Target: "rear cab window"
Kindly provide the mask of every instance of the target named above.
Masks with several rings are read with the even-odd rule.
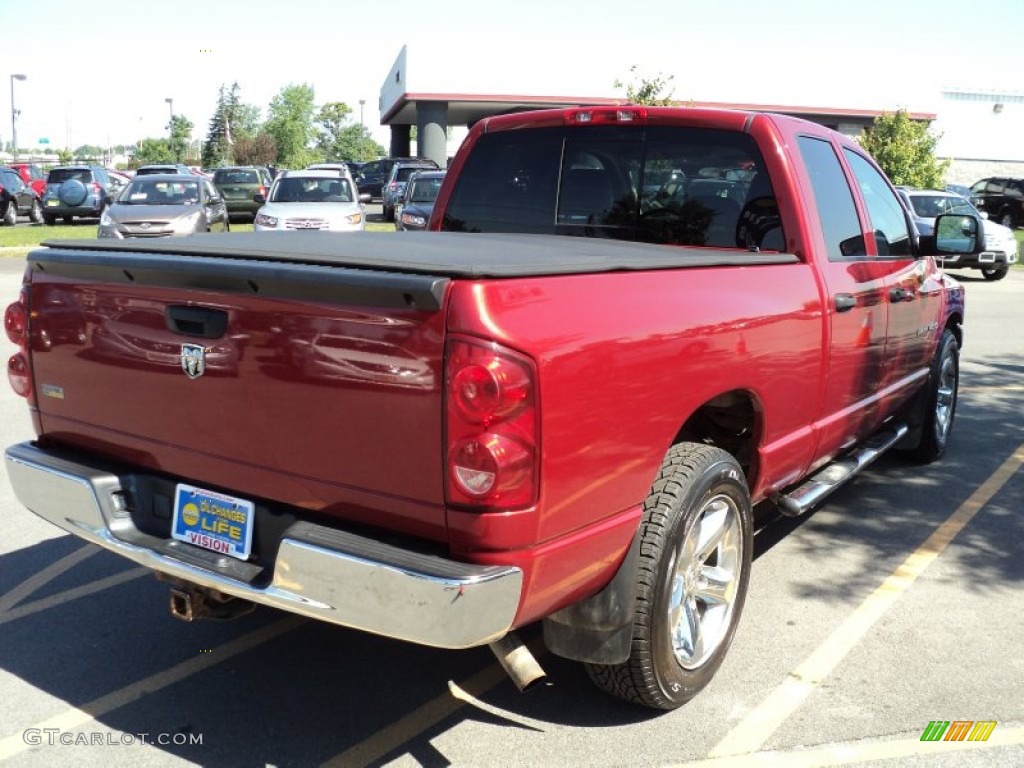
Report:
[[[660,244],[755,250],[781,250],[785,242],[772,187],[755,141],[745,133],[715,129],[644,125],[600,125],[507,130],[481,135],[461,172],[447,206],[441,230],[475,232],[513,232],[611,238]]]

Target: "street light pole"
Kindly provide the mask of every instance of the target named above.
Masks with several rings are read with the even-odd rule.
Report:
[[[13,158],[17,161],[18,153],[18,146],[16,124],[17,117],[21,113],[15,108],[14,91],[14,84],[15,80],[24,81],[28,78],[25,74],[11,74],[11,111],[12,133],[12,148]]]
[[[361,126],[364,126],[364,110],[363,110],[365,103],[365,99],[359,99],[360,111],[360,122]]]
[[[168,125],[169,133],[169,146],[176,160],[179,159],[173,143],[173,121],[174,117],[173,108],[173,98],[168,97],[164,100],[169,106],[170,121]]]

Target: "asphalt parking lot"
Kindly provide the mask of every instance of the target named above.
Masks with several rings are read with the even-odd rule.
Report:
[[[754,572],[743,618],[730,654],[710,688],[675,713],[654,714],[599,695],[579,666],[546,654],[540,657],[550,683],[525,695],[517,693],[487,649],[457,652],[420,648],[262,610],[234,622],[185,624],[169,616],[167,587],[148,574],[39,520],[20,506],[3,478],[0,486],[0,760],[16,766],[305,766],[316,765],[475,766],[1024,766],[1024,446],[1024,339],[1024,270],[1017,269],[995,284],[965,272],[968,306],[960,401],[952,445],[943,461],[922,468],[888,456],[810,515],[795,520],[766,517],[756,535]],[[922,742],[922,732],[934,721],[996,722],[988,741]],[[6,445],[32,437],[26,405],[5,386],[0,394],[0,440]],[[24,261],[0,258],[0,297],[15,298]],[[532,645],[539,639],[536,629],[523,632]]]

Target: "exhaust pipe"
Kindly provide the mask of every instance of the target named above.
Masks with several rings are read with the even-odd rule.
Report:
[[[255,604],[247,600],[226,595],[214,590],[190,584],[184,584],[170,588],[170,611],[172,616],[182,621],[191,622],[198,619],[207,618],[217,620],[230,620],[247,614],[255,610]]]
[[[546,674],[528,648],[514,632],[510,632],[501,638],[488,645],[502,666],[520,691],[525,692],[546,680]]]

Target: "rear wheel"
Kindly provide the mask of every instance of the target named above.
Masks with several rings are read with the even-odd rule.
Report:
[[[56,217],[52,215],[43,214],[43,221],[46,225],[51,226],[55,225],[56,221]]]
[[[722,662],[731,643],[741,613],[748,585],[752,554],[752,527],[749,494],[741,468],[731,454],[707,445],[685,443],[672,447],[645,503],[645,514],[641,527],[641,552],[636,574],[636,598],[633,623],[634,634],[629,660],[618,665],[585,665],[591,680],[605,692],[633,703],[664,710],[675,709],[692,698],[708,684]]]
[[[43,223],[43,217],[42,208],[38,199],[33,200],[29,216],[31,222],[36,224]]]
[[[1003,279],[1008,274],[1008,267],[987,267],[981,269],[982,274],[985,279],[989,281],[995,281]]]

